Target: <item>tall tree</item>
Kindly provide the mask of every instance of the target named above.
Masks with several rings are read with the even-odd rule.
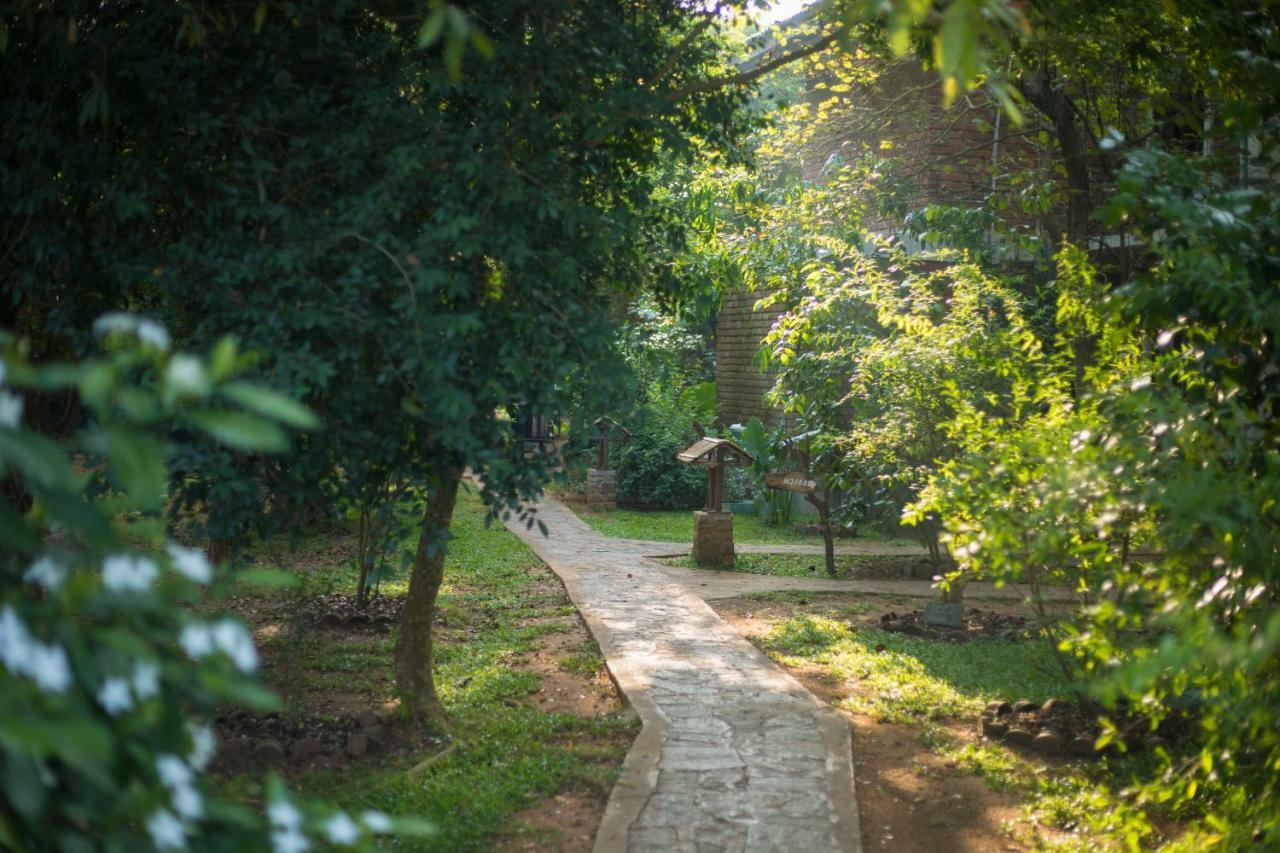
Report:
[[[731,147],[745,126],[740,86],[699,86],[725,68],[718,15],[675,2],[558,5],[493,0],[431,14],[415,2],[227,3],[214,10],[129,3],[11,4],[0,70],[7,169],[0,189],[16,235],[3,262],[10,317],[42,333],[45,352],[77,347],[76,331],[103,306],[127,306],[167,316],[179,336],[196,344],[234,333],[257,357],[258,378],[309,402],[325,424],[281,463],[265,468],[230,449],[183,435],[175,492],[185,505],[207,512],[211,537],[228,540],[248,522],[308,499],[367,487],[389,472],[419,485],[427,499],[395,663],[400,692],[412,717],[424,721],[436,706],[430,673],[430,621],[441,580],[453,499],[468,467],[481,476],[490,506],[508,513],[539,489],[550,460],[525,454],[509,426],[516,409],[561,421],[575,400],[602,409],[612,391],[611,295],[673,285],[645,259],[672,234],[647,177],[660,158]],[[467,37],[476,48],[456,71]]]

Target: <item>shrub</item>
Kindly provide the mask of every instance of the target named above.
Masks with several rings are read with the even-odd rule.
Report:
[[[265,710],[278,702],[256,679],[257,655],[253,639],[239,619],[194,611],[193,604],[222,597],[234,581],[202,552],[165,540],[162,520],[172,428],[179,424],[240,452],[283,448],[288,442],[280,423],[309,427],[312,415],[290,399],[232,379],[240,360],[230,339],[218,344],[210,360],[168,351],[169,335],[159,324],[120,313],[100,320],[99,329],[119,343],[109,356],[66,365],[36,366],[28,362],[26,343],[0,332],[0,476],[9,478],[0,505],[0,785],[3,796],[0,845],[8,849],[94,850],[202,849],[217,850],[306,849],[308,833],[340,847],[369,846],[371,835],[397,826],[382,814],[367,813],[361,820],[314,805],[296,806],[277,779],[268,782],[266,817],[246,805],[216,796],[201,775],[216,747],[206,719],[227,703]],[[23,425],[23,409],[36,394],[77,395],[92,416],[84,430],[60,441]]]
[[[680,462],[675,455],[690,444],[694,437],[691,416],[682,414],[675,406],[659,402],[642,411],[629,441],[619,446],[616,453],[618,498],[622,504],[645,509],[688,509],[701,507],[705,503],[707,491],[707,476],[704,470]]]

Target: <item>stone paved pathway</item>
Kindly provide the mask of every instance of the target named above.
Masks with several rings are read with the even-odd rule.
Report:
[[[536,514],[548,527],[548,537],[513,521],[509,525],[561,578],[599,644],[613,676],[642,721],[642,729],[624,763],[596,839],[595,851],[804,851],[861,851],[849,724],[724,623],[680,575],[643,556],[643,548],[601,537],[553,498],[540,502]]]

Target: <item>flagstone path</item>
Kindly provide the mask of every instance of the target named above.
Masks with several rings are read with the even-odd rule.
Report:
[[[929,581],[845,581],[718,572],[668,566],[650,557],[682,550],[681,544],[605,538],[555,499],[547,495],[534,508],[548,535],[513,519],[507,524],[558,574],[599,645],[611,673],[643,724],[626,758],[596,838],[595,853],[662,851],[771,851],[789,849],[811,853],[861,850],[852,758],[850,724],[740,636],[706,604],[706,600],[774,590],[857,592],[935,597]],[[970,583],[966,597],[1022,598],[1020,590]],[[858,543],[858,553],[904,554],[903,547]],[[760,546],[792,554],[807,546]]]
[[[699,596],[630,546],[599,536],[555,499],[543,499],[536,514],[548,527],[548,536],[512,520],[509,524],[559,576],[600,646],[612,675],[642,721],[641,731],[626,758],[594,844],[597,853],[605,851],[774,851],[789,848],[811,853],[861,850],[849,724],[724,623]]]

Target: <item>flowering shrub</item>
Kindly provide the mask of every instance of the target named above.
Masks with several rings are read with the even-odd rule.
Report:
[[[28,362],[26,343],[0,331],[0,482],[0,713],[0,846],[10,849],[305,850],[313,838],[338,846],[369,846],[377,833],[422,831],[423,826],[370,812],[356,818],[318,805],[296,806],[276,779],[268,784],[267,815],[212,795],[202,775],[217,747],[206,720],[216,706],[231,703],[265,710],[278,702],[255,678],[258,659],[253,639],[239,619],[199,617],[191,605],[220,597],[233,583],[228,574],[214,568],[203,552],[165,539],[163,520],[170,427],[182,425],[242,451],[283,447],[288,439],[282,426],[311,427],[313,416],[292,400],[233,380],[241,359],[232,340],[221,341],[208,360],[169,352],[169,334],[157,323],[118,313],[97,324],[110,349],[106,357],[43,367]],[[25,425],[24,408],[37,395],[75,396],[89,413],[75,436],[55,439]]]

